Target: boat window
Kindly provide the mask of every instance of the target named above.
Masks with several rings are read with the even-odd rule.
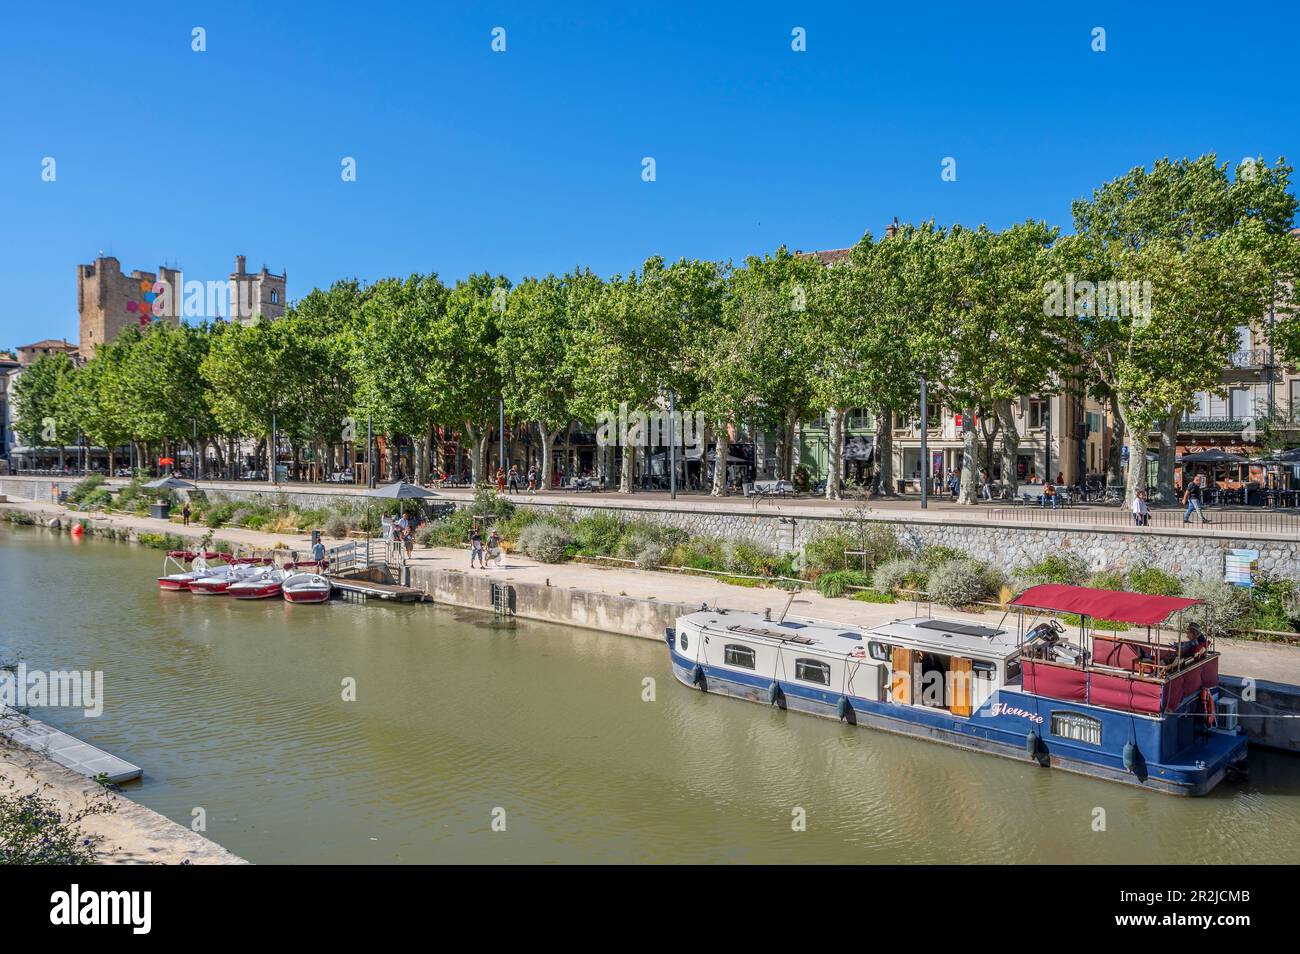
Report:
[[[756,654],[753,648],[746,646],[734,644],[726,644],[724,648],[724,661],[728,665],[752,669],[756,668]]]
[[[858,634],[850,632],[842,632],[837,634],[842,638],[859,641],[863,638]]]
[[[972,669],[977,672],[986,673],[991,673],[996,671],[996,664],[991,662],[986,661],[974,660],[972,663]]]
[[[1097,719],[1077,713],[1062,711],[1054,711],[1051,715],[1051,733],[1060,737],[1097,745],[1101,745],[1101,723]]]
[[[871,658],[881,661],[889,661],[890,657],[890,651],[888,646],[876,641],[871,641],[869,644],[869,650]]]
[[[1018,659],[1009,659],[1006,664],[1006,680],[1008,684],[1020,676],[1021,668],[1020,660]]]
[[[795,676],[798,680],[826,685],[830,685],[830,668],[829,664],[816,660],[799,658],[795,662]]]
[[[681,632],[679,635],[679,647],[684,653],[688,648],[688,640],[685,632]]]

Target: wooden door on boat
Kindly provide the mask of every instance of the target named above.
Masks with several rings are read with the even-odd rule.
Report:
[[[951,688],[951,701],[950,710],[954,715],[969,716],[972,710],[971,703],[972,681],[972,659],[953,656],[950,661],[949,676]]]
[[[912,704],[913,663],[918,653],[905,647],[894,646],[891,650],[891,666],[892,670],[890,688],[890,697],[893,702],[907,704]]]

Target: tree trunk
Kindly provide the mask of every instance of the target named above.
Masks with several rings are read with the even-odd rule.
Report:
[[[1119,406],[1125,433],[1125,443],[1129,450],[1129,463],[1125,491],[1125,506],[1131,505],[1138,491],[1146,488],[1146,457],[1147,449],[1146,428],[1134,428],[1131,413],[1120,404]]]
[[[464,427],[464,434],[467,439],[466,446],[470,458],[471,472],[471,484],[476,485],[482,481],[482,465],[479,438],[476,434],[476,430],[471,422],[466,421]]]
[[[553,471],[553,454],[552,450],[555,440],[561,429],[557,429],[553,431],[548,431],[545,426],[539,423],[537,428],[541,437],[542,451],[542,457],[538,490],[545,491],[552,485]]]
[[[881,408],[876,411],[876,424],[874,453],[876,464],[876,473],[871,496],[880,496],[891,497],[896,495],[893,472],[892,422],[892,408]]]
[[[978,503],[977,479],[978,437],[975,426],[974,412],[968,409],[963,412],[962,425],[963,457],[958,502],[965,505],[974,505]]]
[[[1174,485],[1174,470],[1176,458],[1177,428],[1180,420],[1179,415],[1174,414],[1164,419],[1161,426],[1157,479],[1157,496],[1159,501],[1166,504],[1175,502]]]
[[[1001,447],[1001,494],[1004,499],[1015,500],[1018,493],[1018,479],[1016,467],[1020,436],[1015,423],[1011,400],[1002,400],[994,403],[994,411],[998,417],[1002,436]]]
[[[796,408],[791,407],[787,411],[782,427],[780,442],[778,446],[778,469],[777,478],[787,480],[793,480],[794,462],[793,458],[795,429],[798,417],[798,412]]]
[[[626,494],[633,492],[633,482],[636,457],[636,447],[628,443],[623,443],[620,473],[619,493]]]
[[[715,428],[715,457],[711,496],[727,496],[727,486],[726,482],[727,460],[729,456],[730,434],[729,429],[725,425]]]
[[[1122,452],[1126,434],[1126,429],[1119,411],[1118,403],[1113,393],[1109,398],[1113,429],[1106,464],[1106,481],[1107,487],[1113,486],[1118,487],[1123,483]]]
[[[844,410],[833,407],[827,410],[828,439],[827,473],[825,495],[826,499],[840,499],[842,495],[842,465],[844,422]]]

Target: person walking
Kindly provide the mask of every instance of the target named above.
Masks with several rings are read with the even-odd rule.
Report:
[[[536,463],[530,466],[528,473],[528,490],[530,494],[535,494],[537,487],[537,470]]]
[[[517,465],[512,464],[509,471],[507,484],[510,493],[517,493],[519,489],[520,478]]]
[[[183,526],[188,527],[191,515],[191,508],[188,500],[184,505],[182,510]]]
[[[1203,511],[1202,504],[1203,498],[1202,479],[1201,475],[1197,475],[1188,485],[1182,498],[1186,508],[1183,519],[1184,524],[1188,523],[1194,510],[1203,524],[1210,522]]]
[[[1132,505],[1132,510],[1135,526],[1144,527],[1149,525],[1149,508],[1146,499],[1145,491],[1139,490],[1135,496]]]
[[[487,542],[487,557],[493,560],[495,569],[503,569],[503,550],[502,541],[497,531],[494,528],[490,533]]]
[[[496,482],[497,492],[500,495],[505,493],[506,487],[506,478],[504,470],[498,466],[495,477]]]
[[[470,566],[474,569],[476,560],[480,568],[486,568],[484,558],[483,539],[479,528],[476,526],[471,529],[470,534],[471,560]]]
[[[981,491],[982,500],[993,501],[991,476],[987,468],[983,468],[980,473]]]

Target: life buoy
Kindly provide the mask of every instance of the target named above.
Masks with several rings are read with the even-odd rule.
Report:
[[[1216,726],[1216,705],[1213,697],[1208,688],[1201,688],[1200,701],[1206,725],[1212,728]]]

